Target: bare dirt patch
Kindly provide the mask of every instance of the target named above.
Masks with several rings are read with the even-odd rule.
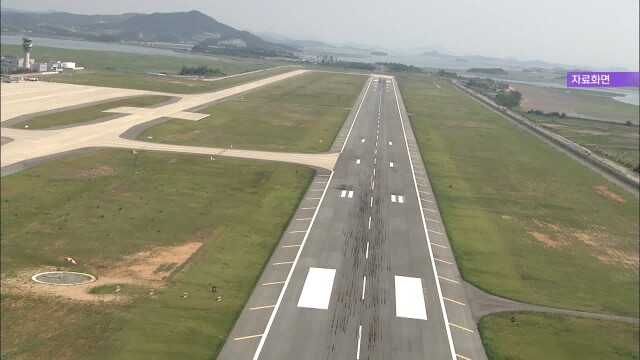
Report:
[[[586,230],[581,230],[548,222],[533,220],[533,227],[530,223],[526,227],[532,229],[526,232],[536,240],[553,249],[558,249],[571,246],[586,247],[593,257],[599,260],[600,262],[633,270],[637,270],[640,263],[640,258],[638,253],[624,248],[625,247],[612,241],[611,235],[599,226],[593,226]]]
[[[598,193],[619,202],[624,203],[626,202],[626,200],[617,194],[609,190],[608,190],[606,186],[596,186],[595,189]]]
[[[543,243],[548,246],[552,248],[561,248],[566,246],[569,245],[563,242],[554,240],[545,234],[537,232],[528,232],[528,234],[532,235],[536,240]]]
[[[109,166],[102,166],[95,168],[91,168],[88,170],[81,170],[75,173],[74,177],[77,178],[85,178],[87,177],[94,178],[111,175],[115,173],[115,169]]]
[[[126,296],[118,294],[90,294],[89,289],[105,285],[117,285],[130,284],[149,287],[150,289],[157,289],[164,286],[164,280],[178,267],[192,256],[203,244],[199,242],[191,242],[182,245],[167,247],[158,247],[149,251],[127,256],[115,266],[110,267],[102,274],[92,274],[98,278],[94,282],[85,284],[66,286],[60,286],[37,283],[31,280],[31,276],[36,273],[59,270],[53,267],[33,269],[19,272],[16,276],[2,275],[2,293],[27,294],[38,296],[51,296],[67,298],[72,300],[94,302],[126,302],[130,299]]]

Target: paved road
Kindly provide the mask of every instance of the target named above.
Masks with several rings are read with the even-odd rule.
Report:
[[[453,359],[486,359],[449,244],[396,84],[394,78],[377,76],[370,79],[352,113],[353,122],[347,121],[350,131],[333,172],[320,173],[303,201],[223,349],[219,359]]]
[[[133,127],[161,118],[181,118],[191,120],[200,119],[203,115],[189,110],[218,101],[305,73],[307,70],[296,70],[230,88],[209,93],[190,95],[180,95],[178,101],[152,108],[139,108],[123,107],[108,111],[127,115],[109,121],[55,130],[32,130],[8,128],[2,128],[2,136],[16,141],[8,142],[4,140],[0,156],[3,176],[7,175],[55,157],[89,148],[120,148],[140,150],[170,152],[259,159],[303,164],[332,170],[337,157],[336,153],[313,154],[255,151],[188,146],[154,143],[125,139],[120,136]],[[16,105],[13,101],[39,97],[39,90],[31,86],[25,88],[15,87],[5,88],[16,92],[21,96],[2,95],[2,108],[6,99],[9,108]],[[35,111],[43,110],[39,106]],[[15,115],[19,113],[7,111]]]

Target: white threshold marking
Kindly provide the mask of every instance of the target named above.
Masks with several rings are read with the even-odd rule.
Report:
[[[275,306],[268,321],[263,336],[261,338],[255,353],[254,352],[253,360],[257,360],[259,357],[274,320],[287,288],[300,256],[310,232],[309,230],[313,227],[314,222],[327,190],[330,182],[331,182],[334,172],[331,172],[327,184],[318,204],[318,207],[314,213],[313,218],[310,223],[294,260],[294,264],[291,266],[288,274]]]
[[[361,341],[362,329],[362,325],[359,325],[358,337],[358,341],[357,350],[356,360],[359,360],[360,358],[360,353]]]
[[[404,203],[405,199],[404,196],[398,196],[398,202],[400,203]]]
[[[318,309],[328,309],[336,270],[334,269],[320,268],[310,267],[297,305],[299,307]]]
[[[365,140],[363,137],[361,141],[363,144],[365,141]]]
[[[422,281],[420,278],[399,276],[395,276],[396,313],[397,317],[411,318],[412,319],[427,320],[426,306],[424,299],[424,294],[422,285]]]
[[[360,164],[361,160],[359,159],[357,159],[356,162],[356,164]]]
[[[369,249],[369,242],[367,242],[366,247],[365,258],[368,259]]]
[[[363,283],[362,298],[363,301],[365,296],[366,282],[366,276],[364,276]]]
[[[393,195],[392,193],[391,198],[391,200],[394,204],[396,201],[396,195]]]
[[[342,190],[340,196],[340,197],[344,198],[346,196],[347,192],[347,190]]]
[[[354,193],[353,191],[349,191],[348,194],[348,198],[352,198]]]
[[[420,209],[423,222],[423,227],[428,246],[429,254],[432,266],[433,273],[441,309],[443,316],[443,320],[449,344],[451,359],[456,359],[456,353],[453,341],[447,313],[443,298],[442,292],[439,281],[437,281],[438,274],[433,255],[431,251],[431,241],[427,230],[426,219],[422,210]],[[406,132],[399,101],[397,90],[394,83],[394,96],[395,94],[397,108],[401,123],[407,153],[409,153],[409,146]],[[419,201],[418,185],[415,176],[413,161],[409,155],[409,163],[414,180],[415,194]]]
[[[392,162],[390,162],[390,168],[393,168],[394,167],[394,163]]]
[[[390,146],[393,145],[392,141],[389,141],[389,144]]]

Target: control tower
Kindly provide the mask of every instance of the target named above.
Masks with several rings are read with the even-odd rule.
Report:
[[[30,68],[30,53],[33,45],[32,44],[32,39],[24,37],[22,47],[23,45],[24,56],[23,67],[26,68]]]

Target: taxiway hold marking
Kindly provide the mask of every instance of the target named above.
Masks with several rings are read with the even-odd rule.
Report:
[[[464,330],[471,333],[474,333],[474,331],[459,325],[452,323],[449,322],[449,325],[453,326],[460,329]]]
[[[234,341],[249,339],[260,337],[261,337],[265,334],[256,334],[258,335],[253,335],[241,337],[234,338]]]
[[[443,299],[463,306],[467,306],[463,303],[458,301],[445,297],[443,297]]]
[[[459,282],[455,280],[450,279],[443,276],[438,276],[438,278],[443,279],[443,280],[457,284],[459,284]]]
[[[453,263],[451,263],[451,262],[440,259],[434,257],[434,260],[444,263],[451,265],[453,265]]]
[[[277,265],[282,265],[293,264],[293,261],[289,261],[287,262],[281,262],[273,263],[272,265],[276,266]]]

